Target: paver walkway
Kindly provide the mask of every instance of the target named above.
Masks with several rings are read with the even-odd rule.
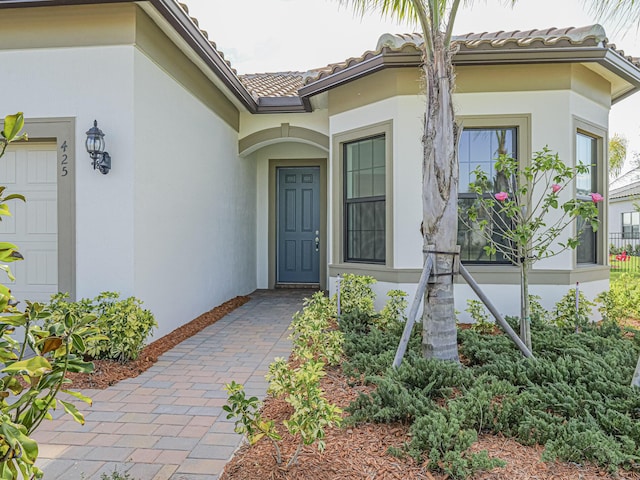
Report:
[[[289,355],[291,349],[287,329],[293,314],[302,307],[302,299],[313,294],[307,290],[278,290],[274,291],[258,291],[251,295],[252,300],[161,356],[156,364],[138,377],[126,380],[104,390],[82,391],[93,399],[92,407],[76,401],[86,420],[84,427],[73,421],[70,416],[55,411],[55,420],[44,423],[34,436],[40,447],[38,465],[44,470],[45,480],[99,480],[105,472],[110,480],[114,469],[137,480],[215,480],[239,444],[241,437],[233,432],[234,425],[222,410],[227,396],[223,389],[224,384],[234,380],[245,385],[247,394],[265,396],[267,384],[264,377],[274,357]]]

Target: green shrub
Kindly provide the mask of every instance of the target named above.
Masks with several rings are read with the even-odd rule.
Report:
[[[482,333],[492,333],[494,330],[495,324],[490,321],[489,313],[487,311],[483,303],[479,300],[467,299],[467,308],[464,310],[469,313],[474,322],[471,328]]]
[[[374,321],[379,328],[384,329],[394,328],[398,326],[403,326],[407,319],[406,314],[405,314],[408,304],[406,299],[407,293],[400,290],[391,290],[386,293],[389,298],[387,302]]]
[[[361,276],[353,274],[345,274],[340,281],[340,315],[356,313],[369,317],[375,315],[374,305],[375,295],[371,287],[376,281],[373,277],[367,276]]]
[[[632,276],[628,274],[623,274],[615,280],[610,280],[610,290],[600,293],[595,300],[600,304],[599,310],[605,319],[614,322],[621,322],[628,319],[640,319],[640,283]]]
[[[585,326],[589,323],[592,312],[592,308],[596,304],[588,300],[581,290],[578,295],[578,305],[576,309],[576,289],[570,289],[556,304],[554,314],[553,321],[557,326],[565,328],[575,328],[576,330]]]
[[[359,396],[347,409],[349,423],[402,421],[410,424],[410,439],[402,451],[394,448],[394,454],[407,454],[427,462],[430,468],[447,474],[453,478],[468,478],[479,469],[492,468],[496,463],[485,455],[469,455],[468,448],[475,440],[477,432],[492,432],[511,437],[525,445],[540,444],[545,446],[544,459],[583,463],[591,462],[614,471],[620,468],[633,468],[640,460],[640,394],[630,384],[640,350],[639,339],[625,337],[623,330],[611,322],[584,323],[579,331],[575,331],[573,318],[565,329],[538,317],[532,318],[531,329],[535,344],[535,359],[524,358],[505,335],[487,335],[470,329],[459,331],[460,352],[466,360],[464,368],[454,363],[428,361],[422,358],[419,334],[412,335],[403,364],[396,370],[390,368],[398,338],[373,326],[364,331],[353,328],[345,331],[345,370],[362,376],[377,387],[369,394]],[[354,328],[356,321],[343,325]]]
[[[142,308],[142,301],[132,296],[120,301],[118,293],[110,292],[103,292],[92,300],[85,299],[75,302],[67,302],[68,294],[54,294],[48,308],[52,319],[58,319],[70,314],[77,315],[84,315],[91,314],[97,317],[96,324],[108,339],[95,341],[87,345],[87,355],[96,359],[111,359],[126,362],[137,358],[152,330],[157,324],[152,313]]]
[[[288,330],[292,330],[291,338],[294,346],[293,353],[298,357],[304,359],[317,359],[333,366],[340,362],[342,354],[342,346],[344,342],[344,335],[331,323],[337,315],[335,304],[321,292],[316,292],[311,299],[305,299],[303,311],[295,314]]]

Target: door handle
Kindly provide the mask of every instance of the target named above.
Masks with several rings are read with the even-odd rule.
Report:
[[[319,250],[319,242],[320,244],[319,232],[317,229],[315,232],[315,249],[317,253]]]

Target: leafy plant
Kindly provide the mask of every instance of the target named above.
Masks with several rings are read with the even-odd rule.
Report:
[[[407,319],[406,314],[408,303],[406,299],[407,293],[401,290],[391,290],[386,293],[389,298],[387,302],[374,321],[377,326],[382,329],[387,329],[393,326],[404,325]]]
[[[68,294],[60,294],[53,295],[49,308],[51,312],[51,318],[55,319],[68,313],[92,314],[96,316],[98,325],[106,338],[92,343],[87,346],[87,354],[93,358],[100,359],[112,359],[124,362],[136,359],[144,346],[146,339],[157,324],[152,313],[142,308],[142,301],[132,296],[121,301],[117,292],[103,292],[93,299],[83,299],[76,302],[67,302]]]
[[[557,326],[565,328],[573,328],[577,331],[585,326],[589,323],[592,309],[596,304],[588,300],[582,291],[579,291],[577,305],[576,304],[576,288],[570,290],[555,304],[555,313],[553,321]]]
[[[596,301],[600,304],[599,310],[605,319],[614,322],[621,322],[628,319],[640,319],[640,284],[630,274],[624,274],[619,277],[610,281],[610,286],[609,290],[601,293],[596,297]]]
[[[469,313],[474,322],[471,328],[482,333],[492,333],[494,330],[495,324],[491,321],[488,313],[483,303],[479,300],[467,299],[467,308],[464,310]]]
[[[373,316],[375,312],[374,306],[375,294],[370,286],[377,282],[373,277],[367,276],[361,276],[353,274],[345,274],[340,281],[340,285],[339,310],[341,315],[347,314],[356,313],[362,316]],[[337,302],[337,294],[335,299]]]
[[[270,382],[269,392],[276,397],[282,396],[293,408],[293,414],[282,423],[291,434],[300,438],[296,451],[287,464],[287,468],[296,463],[303,446],[317,443],[320,451],[325,450],[325,428],[340,425],[342,420],[341,414],[342,410],[327,401],[320,386],[320,380],[325,374],[324,369],[324,363],[312,360],[307,361],[293,370],[282,357],[270,364],[268,378]]]
[[[339,363],[342,355],[343,335],[332,322],[337,315],[335,303],[321,292],[316,292],[311,299],[305,299],[303,312],[296,312],[289,328],[292,332],[291,337],[294,348],[294,354],[302,359],[314,359],[323,361],[331,365],[335,365]]]
[[[130,474],[125,472],[121,473],[115,469],[114,469],[111,474],[102,473],[101,478],[101,480],[136,480],[135,478],[130,475]]]
[[[541,318],[534,318],[531,323],[532,333],[536,339],[536,360],[523,358],[506,336],[487,335],[471,329],[459,331],[460,348],[465,360],[465,366],[422,359],[419,335],[412,335],[404,361],[398,369],[389,368],[397,345],[398,336],[375,328],[345,330],[345,368],[376,387],[371,393],[360,395],[347,409],[347,423],[401,421],[410,425],[410,437],[402,450],[394,449],[395,454],[408,454],[427,463],[430,469],[445,473],[454,478],[469,478],[479,469],[491,468],[498,463],[484,454],[477,456],[469,454],[468,448],[478,433],[489,432],[511,437],[526,445],[537,444],[545,445],[544,458],[581,463],[592,462],[613,472],[619,468],[634,468],[640,460],[640,425],[637,420],[640,409],[640,395],[629,385],[640,350],[640,340],[629,336],[612,322],[585,323],[577,335],[573,328],[562,328]],[[570,312],[568,327],[574,327],[575,315]],[[342,324],[346,328],[354,327],[355,322]]]
[[[50,315],[44,305],[27,301],[24,312],[18,311],[8,286],[0,285],[0,478],[7,480],[18,479],[20,475],[25,479],[41,478],[43,473],[35,464],[38,454],[38,444],[30,437],[45,419],[52,419],[50,411],[60,406],[78,422],[84,423],[84,417],[71,402],[56,399],[61,391],[83,402],[92,403],[89,398],[77,392],[66,390],[64,386],[70,382],[64,378],[67,372],[90,372],[94,365],[83,361],[87,343],[100,338],[94,316],[67,315],[49,323],[47,329],[38,325]],[[24,115],[20,112],[4,118],[4,128],[0,135],[0,158],[10,143],[27,139],[27,135],[20,133],[24,125]],[[23,258],[15,245],[0,241],[0,267],[12,281],[14,276],[6,264]],[[26,200],[19,194],[4,195],[5,187],[0,185],[0,217],[11,215],[7,201],[14,199]]]
[[[265,436],[271,440],[274,446],[276,453],[276,460],[278,464],[282,464],[281,453],[277,441],[281,440],[281,436],[278,433],[272,420],[267,420],[262,417],[259,411],[261,404],[258,398],[254,396],[247,398],[242,385],[233,381],[225,386],[225,390],[228,394],[227,404],[223,406],[223,410],[227,412],[227,419],[236,418],[234,432],[246,435],[250,445],[253,445]]]
[[[476,198],[468,208],[461,210],[459,218],[472,230],[479,231],[489,244],[485,248],[487,254],[502,253],[512,264],[519,267],[521,279],[521,308],[520,335],[524,343],[531,349],[529,289],[528,276],[530,268],[536,261],[554,256],[568,249],[578,247],[581,233],[588,228],[596,231],[599,226],[597,202],[602,201],[602,196],[595,192],[591,194],[592,201],[571,198],[561,203],[560,196],[578,175],[589,173],[591,165],[578,164],[574,167],[569,167],[546,147],[534,154],[529,165],[523,166],[515,159],[501,153],[495,163],[495,178],[489,178],[480,166],[474,171],[475,179],[469,186],[470,192],[475,194]],[[559,241],[568,226],[577,223],[577,229],[563,242]],[[558,212],[551,216],[552,211]]]

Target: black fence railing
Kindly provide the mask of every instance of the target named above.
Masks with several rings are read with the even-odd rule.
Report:
[[[638,262],[640,259],[640,233],[634,232],[627,233],[609,233],[609,262],[612,270],[623,272],[630,272],[638,269]]]

